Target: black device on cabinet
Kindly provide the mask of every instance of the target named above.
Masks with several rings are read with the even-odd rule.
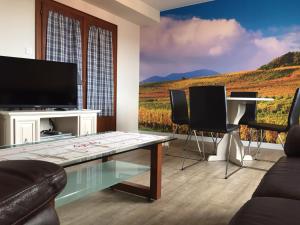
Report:
[[[0,56],[0,108],[77,108],[77,64],[65,63],[40,60],[19,58]]]

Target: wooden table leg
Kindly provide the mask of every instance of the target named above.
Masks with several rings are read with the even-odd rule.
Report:
[[[161,194],[162,174],[162,144],[158,144],[153,146],[153,149],[151,149],[151,163],[150,182],[150,198],[155,199],[159,199],[161,198]]]
[[[114,158],[111,156],[107,156],[102,158],[102,162],[105,162],[110,161]]]
[[[162,174],[162,144],[157,144],[151,146],[147,148],[151,152],[150,161],[151,159],[150,166],[150,187],[145,186],[143,185],[135,184],[131,182],[123,182],[115,185],[111,188],[118,190],[126,192],[156,200],[161,198],[161,194]]]

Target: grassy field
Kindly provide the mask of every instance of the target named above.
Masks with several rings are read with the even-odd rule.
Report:
[[[256,91],[259,93],[259,97],[271,97],[276,100],[272,102],[258,102],[258,112],[257,116],[259,121],[280,124],[286,124],[289,110],[296,88],[300,87],[300,66],[291,66],[289,67],[282,67],[274,69],[249,71],[243,71],[235,73],[231,73],[214,76],[189,79],[185,79],[177,81],[157,83],[144,84],[140,86],[139,124],[139,129],[144,130],[171,132],[172,130],[172,124],[170,118],[170,105],[168,93],[168,89],[181,89],[185,90],[188,96],[188,88],[191,86],[216,85],[226,85],[228,96],[231,91]],[[276,139],[276,134],[267,131],[267,142],[279,142]],[[246,127],[242,127],[241,134],[243,139],[249,139]],[[186,128],[182,128],[180,132],[186,131]]]

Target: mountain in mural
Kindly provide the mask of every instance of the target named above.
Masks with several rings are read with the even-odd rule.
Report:
[[[215,71],[206,69],[200,69],[202,70],[197,70],[189,72],[181,73],[172,73],[168,75],[164,76],[153,76],[140,82],[141,84],[150,83],[162,82],[169,81],[182,80],[197,77],[203,77],[215,75],[218,75],[219,73]]]
[[[285,54],[277,58],[276,58],[269,63],[260,67],[260,69],[264,69],[264,70],[277,68],[291,66],[299,66],[300,64],[300,52],[289,52]]]

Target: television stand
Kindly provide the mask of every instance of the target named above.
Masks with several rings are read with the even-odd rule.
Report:
[[[62,108],[55,108],[54,111],[68,111],[66,109]]]
[[[42,131],[40,132],[44,135],[51,136],[56,135],[60,135],[63,133],[60,131],[55,131],[51,130],[53,131]]]
[[[71,110],[61,111],[49,110],[41,111],[35,110],[29,111],[21,110],[19,111],[0,111],[0,145],[6,145],[21,144],[41,141],[41,120],[46,119],[51,119],[55,125],[55,129],[60,132],[65,133],[71,134],[73,136],[77,136],[96,133],[97,131],[97,113],[101,112],[98,110]]]

